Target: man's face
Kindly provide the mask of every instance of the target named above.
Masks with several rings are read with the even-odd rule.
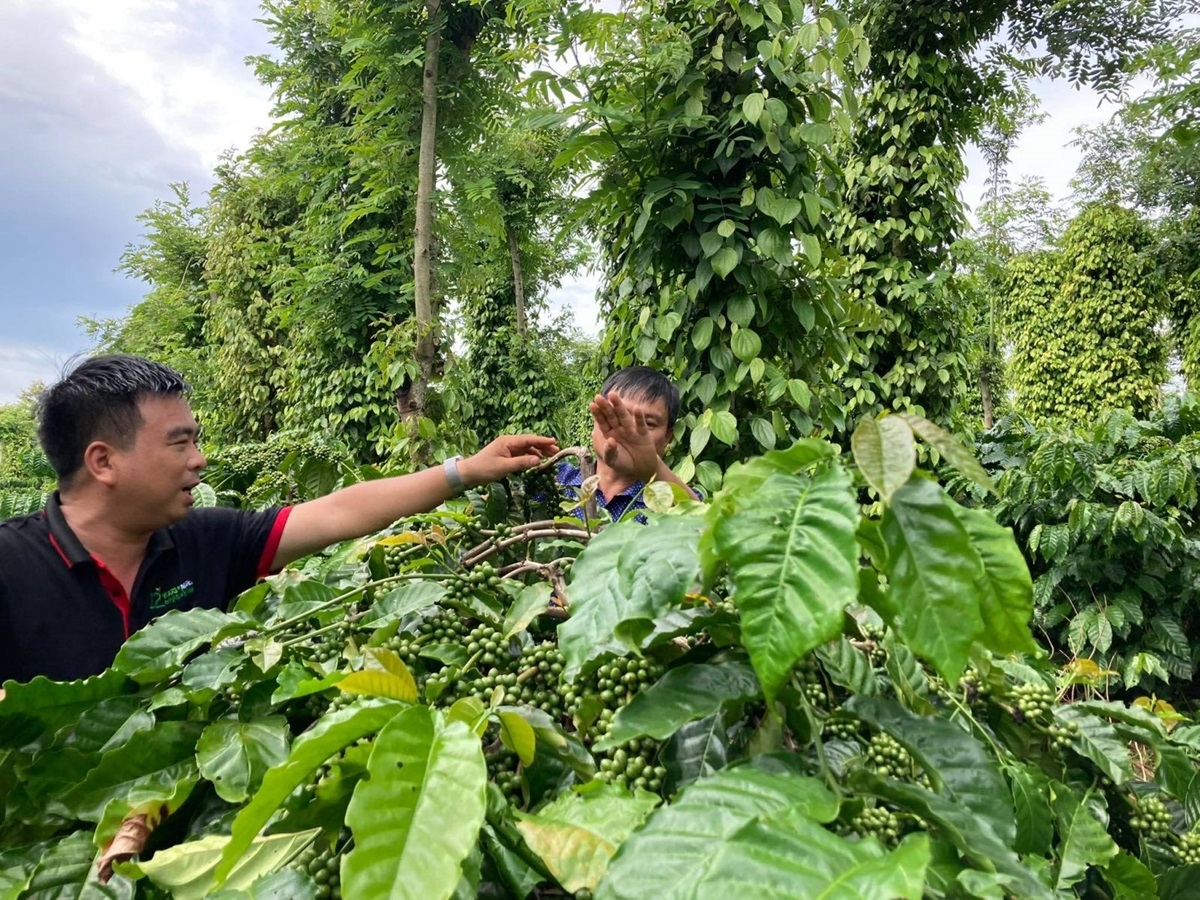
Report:
[[[139,401],[138,406],[143,422],[134,440],[127,448],[113,450],[113,462],[122,504],[131,524],[137,527],[158,528],[182,519],[194,501],[191,491],[199,482],[199,474],[207,463],[197,446],[198,426],[189,406],[182,398],[173,396],[150,396]]]
[[[609,393],[620,394],[622,402],[633,416],[640,412],[644,418],[647,430],[647,438],[653,445],[658,457],[662,457],[672,435],[672,430],[668,423],[667,403],[661,399],[649,399],[643,396],[634,395],[626,396],[618,388]],[[623,475],[637,476],[626,448],[621,447],[616,462],[612,466],[613,470]],[[594,452],[602,456],[601,449],[603,439],[598,425],[594,423],[592,436]]]

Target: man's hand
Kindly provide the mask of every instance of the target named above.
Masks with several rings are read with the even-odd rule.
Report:
[[[468,486],[477,486],[491,483],[511,474],[523,471],[536,465],[546,457],[557,453],[559,449],[553,438],[527,434],[500,436],[472,456],[458,462],[459,474]]]
[[[597,394],[589,407],[600,433],[601,440],[595,449],[607,465],[618,471],[626,471],[644,482],[649,481],[659,470],[661,459],[653,437],[640,410],[630,410],[615,390],[605,396]]]

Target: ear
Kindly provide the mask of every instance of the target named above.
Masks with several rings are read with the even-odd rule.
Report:
[[[115,451],[112,446],[102,441],[94,441],[85,449],[83,459],[83,468],[91,479],[103,484],[110,486],[115,483],[116,473],[114,462]]]

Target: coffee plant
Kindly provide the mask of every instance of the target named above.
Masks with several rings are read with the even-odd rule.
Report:
[[[1034,577],[1035,623],[1063,662],[1079,657],[1093,662],[1094,677],[1108,671],[1113,686],[1163,691],[1165,682],[1190,682],[1195,671],[1195,656],[1188,636],[1196,620],[1197,511],[1196,463],[1200,456],[1200,410],[1194,397],[1174,398],[1150,419],[1136,420],[1128,412],[1115,412],[1099,419],[1094,426],[1071,433],[1039,430],[1015,418],[1003,419],[981,444],[984,465],[1000,474],[992,510],[1001,523],[1012,527]]]
[[[917,435],[963,476],[990,490],[987,472],[944,432],[914,415],[865,420],[854,435],[852,460],[812,439],[732,467],[709,504],[677,503],[655,491],[647,523],[586,521],[546,492],[545,480],[514,478],[284,571],[237,598],[229,611],[170,612],[129,639],[108,671],[78,682],[7,682],[0,708],[0,897],[354,898],[547,897],[1183,897],[1197,878],[1200,726],[1164,722],[1143,707],[1108,701],[1063,703],[1054,670],[1031,638],[1032,583],[1014,536],[987,512],[962,506],[915,464]]]

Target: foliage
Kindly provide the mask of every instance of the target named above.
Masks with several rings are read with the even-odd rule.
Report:
[[[96,352],[129,353],[155,359],[180,371],[199,394],[209,390],[212,348],[204,340],[205,300],[208,290],[205,267],[209,247],[204,208],[194,204],[187,183],[171,184],[172,199],[159,201],[137,217],[146,230],[139,245],[126,245],[118,270],[151,286],[148,294],[120,320],[84,320],[85,331],[94,339]]]
[[[266,442],[239,444],[213,450],[209,454],[204,480],[223,504],[255,509],[292,504],[325,495],[343,486],[380,475],[379,471],[354,466],[347,458],[347,448],[338,442],[293,432],[276,432]]]
[[[887,417],[860,425],[851,469],[830,444],[809,440],[734,467],[709,507],[687,504],[651,516],[648,526],[527,519],[537,482],[516,478],[270,579],[238,598],[230,613],[202,610],[165,616],[129,639],[110,672],[81,682],[8,684],[0,710],[4,886],[14,895],[48,885],[97,893],[95,854],[126,821],[150,826],[149,844],[117,868],[107,891],[132,896],[441,897],[593,891],[597,897],[708,896],[761,883],[764,897],[818,896],[835,889],[871,897],[1058,896],[1083,886],[1146,894],[1187,874],[1194,852],[1195,728],[1165,728],[1151,712],[1117,703],[1057,704],[1047,673],[1008,655],[1030,649],[1031,583],[1011,534],[982,512],[961,507],[915,466],[917,434],[983,489],[988,479],[954,439],[918,417]],[[1126,743],[1132,739],[1157,752],[1153,782],[1134,784]],[[856,487],[878,491],[879,503],[859,508]],[[763,516],[788,522],[785,530],[763,528]]]
[[[569,328],[561,319],[545,325],[534,319],[520,335],[513,320],[513,285],[508,277],[487,296],[468,302],[464,338],[468,343],[467,351],[448,373],[448,381],[457,386],[470,413],[466,418],[481,441],[497,433],[547,433],[569,443],[584,438],[578,423],[598,385],[587,378],[597,351],[596,342]]]
[[[16,403],[0,406],[0,505],[0,519],[18,514],[12,510],[24,511],[27,506],[40,507],[40,497],[54,486],[54,473],[38,444],[35,405],[39,385],[35,385],[22,394]],[[39,498],[35,504],[32,498]]]
[[[1135,212],[1115,206],[1093,205],[1083,210],[1069,226],[1057,251],[1043,251],[1013,263],[1009,283],[1011,300],[1005,313],[1012,350],[1009,369],[1015,408],[1038,423],[1078,424],[1110,409],[1128,409],[1138,416],[1156,406],[1166,373],[1166,347],[1157,329],[1166,310],[1163,290],[1154,261],[1151,231]]]
[[[1200,420],[1194,397],[1173,401],[1148,420],[1135,420],[1127,411],[1099,418],[1090,429],[1070,433],[1037,430],[1014,416],[1000,423],[981,444],[985,464],[996,469],[998,496],[993,508],[999,522],[1012,526],[1035,578],[1036,622],[1058,658],[1087,676],[1082,683],[1099,688],[1108,683],[1163,692],[1165,681],[1187,682],[1194,676],[1195,656],[1187,636],[1195,627],[1198,597],[1196,593],[1198,554],[1196,469]]]

